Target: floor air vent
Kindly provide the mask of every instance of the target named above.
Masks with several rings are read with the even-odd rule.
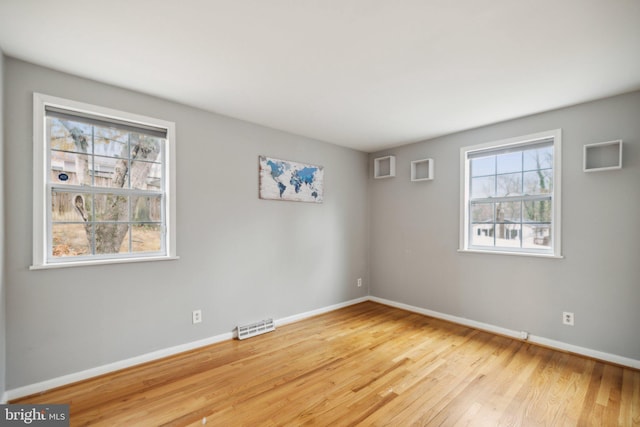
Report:
[[[275,325],[273,319],[267,319],[255,323],[237,327],[238,335],[238,339],[241,340],[269,332],[275,330]]]

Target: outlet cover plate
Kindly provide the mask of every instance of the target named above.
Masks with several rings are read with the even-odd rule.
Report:
[[[574,313],[570,312],[563,312],[563,324],[565,325],[574,326]]]
[[[194,324],[201,323],[202,321],[202,311],[200,310],[194,310],[192,313],[192,323]]]

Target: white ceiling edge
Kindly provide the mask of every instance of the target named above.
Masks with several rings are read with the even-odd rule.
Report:
[[[68,73],[303,136],[367,152],[373,152],[640,89],[640,2],[635,0],[546,0],[514,2],[510,0],[400,0],[396,2],[345,0],[338,2],[295,1],[176,1],[116,0],[99,4],[80,0],[39,1],[35,0],[1,0],[0,5],[0,43],[6,55]]]

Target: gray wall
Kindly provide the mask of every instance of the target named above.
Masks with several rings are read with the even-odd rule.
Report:
[[[5,252],[5,231],[4,208],[4,185],[5,179],[4,172],[6,169],[3,158],[4,148],[4,123],[3,119],[4,115],[4,54],[0,48],[0,165],[2,169],[0,172],[0,237],[0,276],[0,402],[5,391],[6,375],[6,345],[5,341],[6,333],[6,327],[5,276],[4,272]]]
[[[397,177],[390,179],[370,180],[371,231],[370,235],[371,295],[517,331],[524,330],[535,335],[638,360],[640,356],[640,340],[638,336],[640,315],[640,91],[455,134],[369,155],[371,165],[373,158],[388,154],[397,155]],[[524,135],[556,128],[562,128],[562,239],[564,259],[552,259],[467,253],[458,253],[460,184],[459,147]],[[624,139],[623,170],[582,173],[582,150],[584,144]],[[411,183],[409,179],[410,160],[435,158],[435,181]],[[575,327],[563,326],[560,319],[563,311],[575,312]]]
[[[367,287],[356,288],[358,276],[368,283],[367,154],[217,115],[7,58],[5,62],[6,101],[5,176],[11,178],[5,192],[6,220],[6,272],[7,294],[7,390],[230,331],[237,325],[270,317],[283,318],[367,295]],[[30,271],[32,244],[32,95],[34,91],[174,121],[177,128],[177,245],[181,260]],[[258,199],[258,159],[259,154],[325,166],[325,195],[323,204],[268,201]],[[191,310],[203,309],[203,324],[191,325]]]
[[[370,155],[251,124],[122,89],[75,77],[6,57],[0,64],[0,81],[4,81],[4,109],[0,113],[6,128],[0,134],[0,153],[4,153],[2,181],[7,181],[0,204],[0,222],[6,225],[0,256],[5,262],[0,275],[0,291],[6,291],[6,305],[0,300],[0,309],[6,310],[6,389],[11,389],[231,331],[235,325],[268,317],[282,318],[366,295],[369,282],[371,295],[619,355],[640,360],[640,342],[635,331],[640,324],[639,199],[640,163],[640,92],[616,97],[481,128]],[[128,264],[30,271],[32,244],[32,95],[34,91],[174,121],[177,125],[178,217],[178,261]],[[563,259],[553,259],[458,253],[459,147],[562,127],[563,133]],[[257,157],[261,154],[325,166],[325,201],[323,205],[258,200],[257,193]],[[624,167],[620,172],[582,173],[582,144],[624,138]],[[398,177],[385,180],[370,179],[372,159],[383,154],[397,155]],[[409,182],[409,161],[426,157],[435,158],[435,181],[415,183]],[[574,311],[576,327],[561,326],[561,311]],[[191,310],[202,308],[204,323],[191,326]],[[5,364],[5,351],[0,351],[0,376]],[[357,277],[365,279],[363,289],[355,286]],[[0,347],[5,333],[3,323],[0,327]]]

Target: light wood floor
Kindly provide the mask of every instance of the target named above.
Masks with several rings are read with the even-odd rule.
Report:
[[[139,426],[182,425],[201,426],[205,417],[208,426],[315,425],[325,426],[372,425],[407,426],[415,425],[528,426],[640,426],[640,372],[556,351],[370,302],[366,302],[278,328],[275,332],[242,341],[228,341],[23,399],[12,403],[71,403],[71,425]]]

